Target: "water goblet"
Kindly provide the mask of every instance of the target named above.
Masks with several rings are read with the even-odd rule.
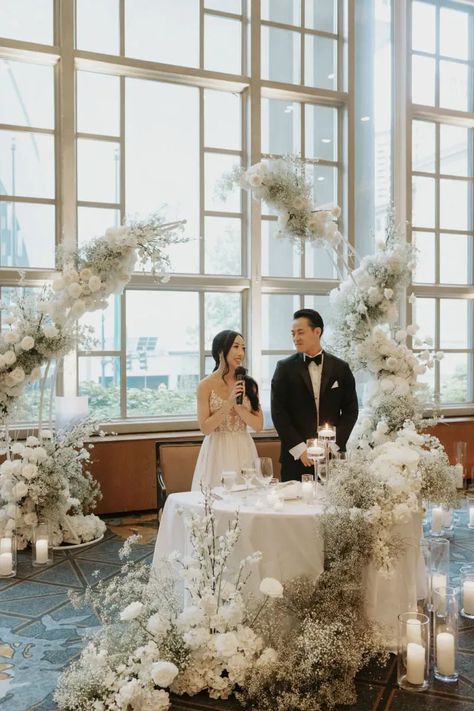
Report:
[[[232,490],[235,484],[236,478],[236,472],[229,470],[227,471],[222,471],[221,483],[226,493],[229,494]]]
[[[269,486],[273,478],[273,463],[271,457],[261,457],[256,460],[256,471],[258,479],[265,489]]]
[[[247,499],[247,495],[250,481],[252,480],[256,473],[255,467],[251,466],[245,466],[241,468],[241,475],[244,480],[246,486],[245,491],[244,499]]]

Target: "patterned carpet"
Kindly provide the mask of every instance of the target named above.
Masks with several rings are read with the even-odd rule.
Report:
[[[0,711],[49,711],[56,708],[52,696],[58,674],[65,665],[80,653],[82,635],[99,623],[91,610],[75,610],[67,599],[68,588],[79,589],[96,580],[93,573],[99,570],[99,577],[105,579],[114,575],[120,567],[117,553],[125,538],[136,532],[142,533],[142,543],[134,547],[136,560],[151,560],[157,520],[147,516],[129,516],[121,519],[107,519],[108,529],[103,541],[89,547],[69,552],[56,553],[53,565],[44,571],[31,566],[29,551],[20,553],[17,579],[0,581]],[[396,661],[393,656],[385,668],[366,668],[357,681],[358,703],[350,708],[356,711],[416,711],[420,710],[474,711],[474,622],[461,619],[461,678],[455,686],[433,682],[429,690],[421,694],[402,692],[396,687]],[[460,565],[474,561],[474,532],[467,529],[464,511],[455,529],[451,547],[451,582],[457,584]],[[200,694],[200,697],[174,699],[173,711],[214,709],[221,711],[233,711],[240,708],[236,702],[215,702]]]

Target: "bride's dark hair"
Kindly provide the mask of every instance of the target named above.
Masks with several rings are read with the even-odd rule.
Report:
[[[225,382],[225,377],[229,372],[229,368],[227,360],[227,356],[235,340],[235,338],[239,336],[243,338],[241,333],[231,330],[224,330],[216,334],[212,342],[212,356],[215,362],[213,372],[217,371],[220,365],[220,354],[222,353],[224,361],[224,369],[222,377]],[[258,385],[254,379],[247,375],[245,377],[245,393],[249,400],[253,411],[256,412],[260,409],[258,389]]]

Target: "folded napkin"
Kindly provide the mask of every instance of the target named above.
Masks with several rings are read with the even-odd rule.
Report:
[[[277,484],[274,488],[278,494],[279,497],[285,499],[295,499],[301,497],[301,483],[295,480],[293,481],[288,481]]]

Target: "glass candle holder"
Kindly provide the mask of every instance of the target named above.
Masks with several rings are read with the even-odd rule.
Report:
[[[460,613],[463,617],[470,619],[474,619],[474,564],[461,566],[460,573],[461,608]]]
[[[442,506],[434,505],[431,510],[431,536],[443,536],[443,511]]]
[[[336,427],[334,427],[328,423],[318,426],[318,439],[321,443],[328,444],[336,441]]]
[[[398,615],[398,644],[397,667],[397,679],[399,687],[408,691],[422,691],[428,688],[430,668],[430,631],[429,616],[414,612],[407,612]]]
[[[468,528],[474,529],[474,495],[470,494],[471,495],[466,496],[467,518]]]
[[[457,659],[458,639],[458,610],[457,590],[446,585],[445,587],[433,589],[434,611],[434,654],[435,658],[434,671],[435,678],[444,682],[456,682],[459,676]]]
[[[311,504],[314,498],[314,475],[310,474],[303,473],[301,481],[301,492],[303,501],[307,504]]]
[[[446,506],[442,506],[442,512],[443,528],[444,536],[450,536],[454,529],[454,512],[453,508]]]
[[[53,549],[51,539],[50,528],[48,522],[40,522],[34,529],[32,552],[32,562],[33,566],[40,566],[52,564],[53,559]]]
[[[0,538],[0,578],[16,577],[17,561],[16,538],[14,532],[10,533],[4,532]]]
[[[443,588],[447,586],[449,574],[449,562],[450,544],[448,539],[440,537],[432,537],[429,539],[429,574],[430,596],[430,610],[434,610],[433,601],[433,590],[436,588]]]

